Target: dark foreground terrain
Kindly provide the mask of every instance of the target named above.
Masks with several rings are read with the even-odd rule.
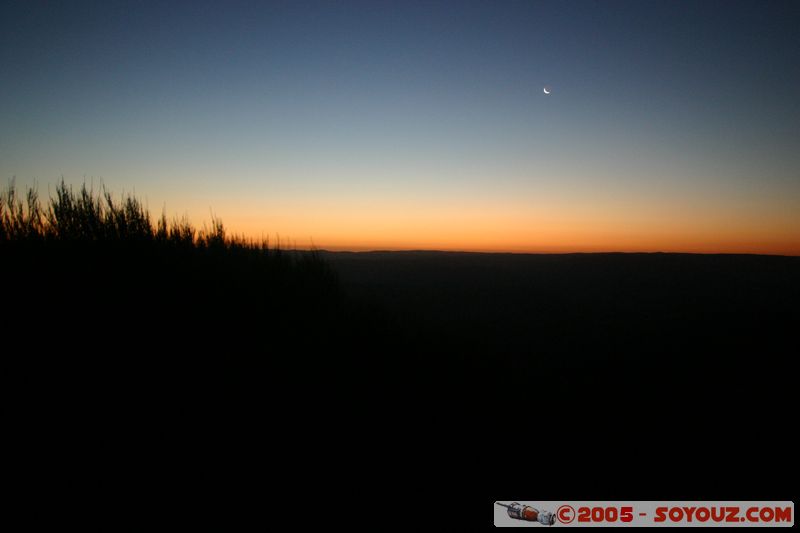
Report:
[[[571,390],[596,389],[606,397],[621,393],[673,396],[734,394],[740,399],[752,391],[778,395],[793,354],[794,327],[800,317],[797,304],[800,293],[800,258],[746,255],[645,254],[582,254],[546,255],[421,252],[323,253],[339,274],[344,292],[361,305],[371,306],[390,321],[396,336],[374,342],[375,354],[392,353],[397,342],[408,343],[406,357],[422,356],[418,366],[438,366],[436,353],[446,357],[448,375],[461,373],[490,382],[495,401],[526,401],[540,386]]]
[[[561,498],[711,499],[790,498],[796,469],[789,461],[796,392],[797,327],[800,322],[800,258],[750,255],[619,254],[521,255],[423,252],[323,253],[339,274],[343,292],[373,323],[347,345],[368,362],[379,360],[392,398],[402,397],[404,403],[432,428],[428,435],[444,434],[442,449],[428,441],[440,464],[459,464],[446,486],[465,488],[472,497],[483,486],[493,498],[543,500]]]
[[[795,361],[800,307],[800,258],[738,255],[630,254],[521,255],[418,252],[378,253],[287,252],[230,240],[219,225],[195,238],[181,237],[180,224],[149,227],[137,203],[93,214],[91,200],[63,197],[74,217],[33,230],[7,210],[0,242],[4,303],[2,308],[5,405],[10,438],[21,452],[9,455],[37,488],[129,509],[180,511],[197,519],[231,500],[245,512],[284,513],[299,500],[320,505],[341,524],[351,520],[343,508],[386,525],[427,520],[491,523],[494,500],[617,499],[791,499],[796,469],[790,461],[796,385]],[[441,512],[442,503],[461,509],[458,516]]]

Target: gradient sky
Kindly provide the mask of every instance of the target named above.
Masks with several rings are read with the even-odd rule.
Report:
[[[233,231],[254,236],[278,234],[298,245],[337,249],[447,249],[523,251],[640,251],[748,252],[800,254],[800,1],[675,1],[363,2],[48,2],[3,0],[0,6],[0,178],[24,185],[36,181],[44,194],[62,175],[67,182],[104,184],[115,192],[137,192],[156,213],[187,214],[197,225],[209,219],[211,210]]]

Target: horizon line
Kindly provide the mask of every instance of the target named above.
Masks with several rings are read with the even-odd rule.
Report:
[[[305,248],[295,247],[288,251],[310,251],[330,253],[365,253],[441,253],[464,254],[505,255],[700,255],[713,256],[722,255],[784,257],[800,257],[800,253],[793,254],[781,253],[735,252],[709,252],[687,251],[667,251],[663,250],[649,251],[634,251],[612,250],[590,251],[515,251],[493,250],[473,250],[426,248],[363,248],[359,249],[343,247],[328,248],[316,247],[309,247]]]

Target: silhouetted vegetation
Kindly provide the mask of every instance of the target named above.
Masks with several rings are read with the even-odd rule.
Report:
[[[173,274],[185,279],[168,280],[181,286],[190,280],[197,282],[196,291],[214,290],[215,285],[221,283],[226,289],[230,283],[259,296],[287,296],[293,291],[299,291],[303,298],[320,299],[329,298],[337,292],[336,276],[316,252],[300,252],[271,247],[268,240],[258,242],[227,234],[221,221],[213,217],[210,225],[198,230],[185,218],[168,220],[164,212],[154,224],[148,211],[136,197],[129,196],[117,201],[110,192],[95,193],[84,185],[77,192],[62,182],[56,188],[54,195],[44,206],[35,188],[29,188],[21,195],[12,183],[0,196],[0,240],[6,267],[19,263],[28,268],[37,267],[36,261],[66,261],[56,264],[61,267],[70,266],[73,271],[80,265],[92,269],[92,276],[129,274],[125,284],[140,278],[161,285]],[[90,262],[103,261],[103,269],[95,269]],[[196,269],[210,270],[201,274]]]
[[[55,189],[55,195],[43,206],[36,188],[29,188],[21,195],[13,182],[0,195],[0,243],[4,245],[59,242],[108,244],[112,243],[165,245],[181,248],[256,252],[263,256],[286,261],[294,257],[282,254],[279,246],[270,248],[268,239],[258,242],[240,237],[227,235],[222,221],[212,217],[211,225],[198,230],[185,218],[168,220],[165,211],[154,225],[149,212],[138,199],[129,195],[117,201],[107,189],[98,194],[84,185],[76,192],[62,181]],[[313,252],[310,257],[320,259]]]

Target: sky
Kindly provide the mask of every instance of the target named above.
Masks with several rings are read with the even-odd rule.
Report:
[[[0,0],[0,183],[14,179],[19,187],[35,183],[45,197],[60,179],[140,196],[154,214],[187,215],[197,226],[217,215],[235,233],[330,249],[424,249],[531,252],[662,251],[800,254],[800,2],[706,0],[414,2],[320,2],[156,1],[49,2]]]

